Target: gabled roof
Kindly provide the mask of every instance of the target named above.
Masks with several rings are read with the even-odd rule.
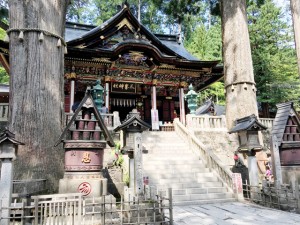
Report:
[[[110,147],[114,147],[114,142],[106,126],[105,125],[103,120],[98,110],[91,94],[91,90],[87,90],[87,91],[84,97],[78,106],[74,114],[70,120],[62,133],[59,138],[56,144],[54,145],[56,146],[61,143],[64,139],[71,126],[72,126],[77,117],[79,113],[82,109],[83,107],[87,107],[92,109],[95,117],[95,119],[99,126],[106,140],[106,141]]]
[[[120,125],[113,130],[116,132],[123,130],[137,132],[138,132],[138,129],[141,132],[145,130],[147,130],[151,128],[151,126],[147,123],[142,120],[139,114],[136,110],[132,110],[134,111],[130,112],[125,121]]]
[[[245,117],[236,120],[235,125],[229,132],[230,133],[235,133],[240,131],[253,130],[265,130],[268,128],[266,127],[258,121],[257,117],[253,114],[252,115]]]
[[[0,134],[0,144],[6,141],[9,142],[10,142],[16,145],[24,145],[24,143],[20,142],[15,139],[15,134],[14,134],[7,129],[9,128],[5,128],[5,131],[4,129],[3,133]]]
[[[290,117],[292,116],[297,124],[300,126],[300,122],[299,117],[293,105],[293,102],[286,102],[288,103],[284,103],[278,104],[276,105],[278,109],[277,110],[276,116],[274,121],[272,131],[272,135],[276,135],[278,141],[278,145],[282,145],[281,144],[283,140],[283,137],[287,123]]]
[[[95,50],[100,51],[101,49],[114,50],[119,47],[121,42],[115,44],[110,48],[103,47],[99,47],[99,45],[102,45],[121,30],[126,28],[126,32],[128,32],[129,36],[126,40],[122,41],[122,45],[128,45],[132,47],[132,45],[136,44],[148,46],[152,46],[152,48],[159,52],[162,57],[171,57],[177,59],[192,61],[200,61],[185,50],[177,35],[172,35],[154,34],[148,30],[145,26],[143,26],[131,12],[129,8],[125,5],[123,9],[117,13],[117,14],[101,25],[90,30],[85,32],[83,27],[76,26],[80,32],[85,33],[81,36],[73,39],[67,42],[68,48],[72,48],[72,47],[89,50]],[[210,63],[210,67],[217,65],[218,61],[201,61],[203,62]],[[70,35],[71,34],[70,29],[66,34]],[[66,35],[66,39],[70,38]]]

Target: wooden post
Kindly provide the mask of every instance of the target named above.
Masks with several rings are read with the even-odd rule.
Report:
[[[70,94],[70,112],[72,112],[72,107],[74,103],[75,88],[75,82],[73,78],[71,81],[71,85],[70,83],[71,87]]]
[[[278,188],[280,188],[282,183],[282,176],[280,160],[279,152],[279,148],[277,139],[276,135],[272,135],[271,138],[271,152],[272,166],[272,170],[274,178],[275,187]]]
[[[169,197],[168,195],[169,201],[169,215],[170,225],[173,225],[173,207],[172,192],[172,188],[170,188],[168,189],[168,193]]]
[[[109,113],[110,111],[109,96],[109,84],[107,81],[105,84],[105,106],[108,110]]]

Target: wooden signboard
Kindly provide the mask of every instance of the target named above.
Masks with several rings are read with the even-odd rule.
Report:
[[[120,82],[114,82],[116,83],[111,83],[111,92],[128,93],[136,93],[136,84],[132,83]]]

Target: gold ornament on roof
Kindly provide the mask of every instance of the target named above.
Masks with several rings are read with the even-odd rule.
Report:
[[[129,30],[130,28],[131,32],[134,32],[134,28],[131,24],[127,19],[128,18],[124,18],[120,23],[116,25],[117,29],[119,30],[124,26],[126,25],[128,28]]]

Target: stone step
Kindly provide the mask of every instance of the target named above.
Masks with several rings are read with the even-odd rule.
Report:
[[[212,188],[196,188],[178,189],[173,189],[173,195],[179,195],[196,194],[200,194],[217,193],[225,193],[227,192],[227,188],[223,187],[214,187]]]
[[[191,183],[183,183],[177,182],[171,183],[167,185],[163,185],[159,184],[156,186],[158,190],[166,190],[167,188],[178,189],[195,188],[218,188],[223,187],[223,186],[222,182],[217,181],[215,182],[209,182],[201,183],[197,182]],[[151,184],[151,179],[150,182]]]
[[[173,206],[179,206],[190,205],[188,206],[193,205],[199,205],[213,203],[218,203],[233,202],[237,200],[234,198],[225,198],[227,199],[221,198],[223,199],[210,199],[200,200],[184,201],[177,201],[173,202]]]
[[[177,173],[157,173],[151,174],[151,178],[152,177],[156,179],[170,179],[175,180],[185,178],[197,179],[200,178],[209,177],[209,178],[214,176],[214,174],[209,172],[204,172],[190,173],[192,172],[186,173],[179,172]],[[146,174],[145,171],[144,174]]]
[[[210,200],[217,199],[222,199],[233,198],[233,194],[231,193],[208,193],[204,194],[197,194],[179,195],[174,195],[173,193],[173,202],[192,201],[199,200],[203,200],[212,199]]]
[[[157,160],[152,160],[151,159],[151,164],[168,165],[170,166],[175,165],[201,165],[202,163],[202,161],[196,159],[194,160],[179,160],[173,159],[175,160],[171,159],[167,160],[168,159],[155,159]],[[150,163],[145,161],[144,163],[145,167],[148,163]]]
[[[177,171],[182,170],[189,170],[187,171],[194,169],[201,168],[205,169],[206,167],[202,164],[201,163],[188,165],[179,164],[175,165],[170,165],[166,163],[162,164],[158,164],[159,163],[155,164],[143,164],[143,169],[146,171],[151,170],[149,171],[156,170],[160,170],[164,171],[165,170],[171,170],[171,169],[177,172]]]
[[[163,168],[163,170],[159,170],[157,167],[153,166],[152,167],[148,167],[146,170],[144,166],[144,174],[150,174],[154,176],[156,176],[156,174],[177,174],[178,172],[178,170],[174,170],[174,168],[170,167],[166,168]],[[187,165],[185,171],[188,171],[190,173],[204,173],[211,172],[209,168],[207,168],[203,165],[195,166],[196,167],[191,167]]]
[[[188,177],[174,178],[169,178],[159,179],[151,177],[150,176],[151,181],[150,179],[151,184],[166,184],[166,185],[173,182],[181,183],[186,182],[196,182],[200,183],[207,182],[218,181],[218,178],[214,176],[210,177],[204,177],[192,178]]]

